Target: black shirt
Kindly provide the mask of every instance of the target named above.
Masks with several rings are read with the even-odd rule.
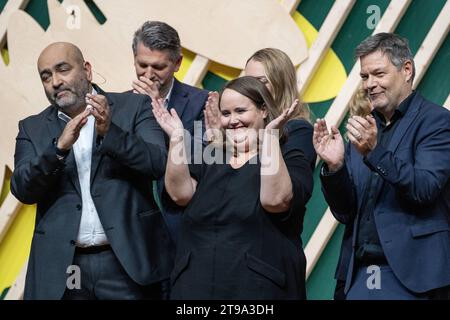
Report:
[[[374,260],[381,261],[385,258],[380,242],[374,219],[374,211],[377,199],[382,187],[384,181],[375,171],[371,171],[371,173],[366,184],[366,188],[363,195],[363,199],[361,208],[359,212],[359,219],[358,223],[356,247],[356,259],[359,261],[369,262]],[[415,91],[401,103],[392,116],[389,124],[387,124],[384,116],[375,109],[372,113],[376,121],[378,130],[377,143],[386,148],[387,148],[396,129],[401,120],[407,111],[410,104],[415,95]],[[365,157],[363,161],[367,164]]]

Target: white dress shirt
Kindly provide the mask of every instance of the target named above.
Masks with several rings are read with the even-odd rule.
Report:
[[[169,106],[169,102],[171,95],[174,84],[174,79],[172,79],[172,83],[170,88],[166,96],[165,98],[164,96],[164,106],[167,110]]]
[[[94,135],[95,119],[92,115],[90,115],[87,122],[80,131],[80,134],[77,140],[72,147],[77,167],[79,181],[81,189],[82,203],[82,208],[81,219],[77,238],[76,245],[80,247],[86,247],[104,245],[109,243],[99,217],[90,192],[91,188],[90,180],[91,172],[92,148]],[[58,113],[59,118],[68,120],[71,118],[60,111]],[[94,88],[92,95],[96,94]]]

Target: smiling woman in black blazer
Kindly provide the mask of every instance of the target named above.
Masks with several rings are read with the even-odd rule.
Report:
[[[308,161],[300,151],[293,149],[282,152],[277,129],[281,129],[296,108],[297,100],[283,114],[279,113],[267,88],[259,81],[252,77],[242,77],[228,83],[220,97],[220,121],[222,128],[226,131],[225,148],[216,147],[213,153],[218,160],[225,153],[226,163],[214,162],[187,165],[184,147],[183,126],[174,110],[168,112],[159,100],[152,104],[157,121],[170,137],[169,155],[166,171],[165,182],[168,193],[177,204],[187,206],[184,213],[174,269],[171,276],[172,288],[172,299],[305,299],[305,270],[306,262],[300,241],[303,219],[304,207],[311,194],[313,181]],[[207,105],[207,123],[212,122],[210,109],[212,105]],[[252,132],[261,132],[259,137]]]

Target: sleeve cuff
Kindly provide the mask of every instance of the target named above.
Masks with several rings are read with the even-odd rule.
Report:
[[[345,166],[345,161],[343,164],[337,171],[333,172],[329,171],[329,169],[326,163],[324,162],[321,167],[320,171],[320,175],[323,177],[334,176],[339,176],[343,170],[343,169]]]
[[[370,170],[375,171],[379,171],[378,168],[380,162],[381,162],[387,151],[385,147],[378,143],[376,147],[366,156],[363,158],[363,162],[368,166]]]

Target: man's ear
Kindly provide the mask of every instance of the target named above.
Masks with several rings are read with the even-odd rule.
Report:
[[[85,70],[86,76],[89,82],[93,81],[92,80],[92,68],[91,64],[87,61],[85,61],[83,67],[84,72]]]
[[[409,82],[412,80],[413,72],[413,64],[411,60],[408,60],[404,62],[403,67],[402,69],[405,75],[406,81]]]
[[[183,56],[181,53],[178,59],[175,64],[175,67],[174,72],[178,72],[182,62]]]

